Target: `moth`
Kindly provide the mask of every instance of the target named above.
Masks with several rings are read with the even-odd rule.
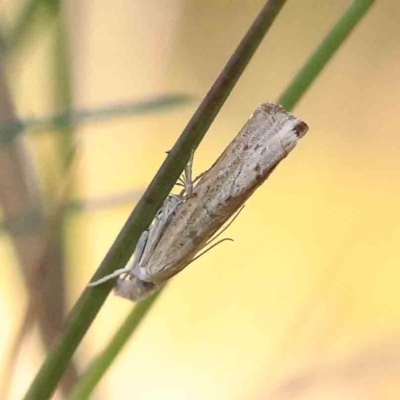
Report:
[[[211,167],[192,182],[192,158],[186,168],[182,183],[185,189],[178,195],[169,195],[148,229],[142,233],[136,248],[133,260],[129,265],[89,285],[94,286],[118,277],[114,292],[119,296],[135,301],[141,300],[164,285],[167,281],[182,270],[195,259],[197,254],[209,244],[216,233],[243,205],[254,192],[268,177],[275,168],[293,149],[308,130],[307,124],[286,111],[279,104],[265,103],[259,106],[238,134]]]

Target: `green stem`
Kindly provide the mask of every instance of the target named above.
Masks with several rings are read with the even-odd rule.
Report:
[[[139,202],[133,211],[93,277],[94,281],[126,264],[134,251],[136,244],[141,232],[148,227],[166,197],[181,174],[189,159],[191,152],[197,147],[247,65],[284,4],[286,0],[269,0],[261,11],[209,92],[196,111]],[[94,288],[86,288],[71,312],[66,330],[52,351],[48,356],[32,383],[26,395],[24,400],[44,400],[51,396],[71,359],[73,354],[105,301],[113,285],[113,281]]]
[[[146,315],[161,292],[161,290],[142,301],[136,304],[133,310],[128,316],[113,338],[101,354],[92,364],[82,378],[74,388],[68,400],[88,399],[90,395],[105,372],[106,372],[129,339],[133,331],[135,330]]]
[[[289,109],[293,108],[341,44],[368,9],[372,5],[373,1],[364,1],[355,1],[339,20],[331,31],[322,42],[317,49],[280,97],[279,102]],[[76,400],[87,399],[95,387],[135,330],[141,318],[146,315],[139,306],[143,303],[139,303],[132,311],[122,326],[117,332],[105,349],[94,361],[88,369],[82,376],[72,393],[71,399]],[[149,300],[152,304],[154,300]],[[146,307],[147,312],[150,307]]]
[[[167,93],[148,99],[143,99],[119,105],[75,111],[76,110],[68,110],[60,112],[48,117],[20,119],[14,119],[6,121],[0,123],[0,145],[6,144],[16,136],[23,134],[34,134],[68,128],[72,128],[85,123],[93,123],[127,115],[127,116],[142,115],[148,113],[162,112],[167,109],[187,104],[194,99],[190,96],[185,94],[175,93]],[[21,125],[27,129],[21,129]]]
[[[305,93],[325,66],[362,18],[374,2],[374,0],[355,0],[337,22],[305,64],[278,99],[278,101],[286,110],[291,110]]]
[[[58,12],[58,0],[27,0],[22,8],[22,11],[17,14],[13,25],[5,36],[7,56],[14,55],[21,52],[22,48],[28,46],[32,40],[37,38],[42,29],[47,29],[54,21]]]

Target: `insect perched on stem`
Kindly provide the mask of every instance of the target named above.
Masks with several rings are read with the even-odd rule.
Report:
[[[235,214],[245,202],[296,145],[298,140],[306,134],[308,127],[304,122],[287,112],[279,105],[272,103],[266,103],[259,106],[236,137],[228,146],[211,168],[193,181],[191,177],[192,158],[187,167],[181,183],[184,188],[181,194],[168,196],[148,230],[143,232],[138,242],[132,263],[93,283],[88,286],[95,286],[117,277],[115,292],[119,296],[135,301],[142,299],[160,287],[194,260],[197,254],[209,244],[215,234],[231,216]]]

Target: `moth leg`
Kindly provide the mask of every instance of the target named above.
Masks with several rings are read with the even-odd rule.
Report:
[[[157,214],[157,218],[151,226],[149,230],[149,233],[147,242],[139,262],[132,267],[132,273],[137,277],[146,276],[148,275],[142,271],[146,271],[146,265],[151,255],[154,251],[161,237],[166,229],[169,225],[172,218],[182,202],[181,196],[169,195],[164,202],[162,207]]]
[[[118,277],[123,274],[128,274],[128,275],[132,274],[133,269],[138,265],[143,254],[147,241],[149,233],[147,229],[146,231],[142,232],[137,244],[133,261],[131,264],[123,268],[115,270],[114,272],[106,276],[88,284],[89,287],[93,287]]]
[[[193,192],[193,186],[195,182],[199,179],[201,175],[194,180],[193,181],[192,175],[192,171],[194,155],[194,149],[193,151],[192,149],[190,158],[187,165],[186,166],[183,173],[178,179],[178,180],[175,185],[183,188],[179,195],[182,198],[186,198],[191,197],[191,196]]]
[[[244,204],[236,213],[233,217],[228,223],[225,227],[209,240],[206,243],[204,247],[205,247],[213,242],[224,232],[230,227],[239,215],[243,210],[245,206]]]
[[[226,238],[219,240],[219,241],[212,245],[207,249],[203,251],[199,254],[194,257],[187,266],[189,265],[198,259],[209,251],[213,248],[222,243],[226,241],[228,241],[233,242],[234,240],[230,238]],[[205,247],[204,245],[203,249]]]
[[[177,183],[176,184],[177,186],[184,187],[179,195],[182,199],[183,198],[192,196],[193,188],[192,169],[194,156],[194,149],[193,151],[192,149],[190,158],[187,165],[186,166],[183,173],[178,179]]]
[[[210,244],[215,241],[218,237],[230,227],[234,221],[239,215],[244,208],[244,204],[236,213],[233,217],[223,229],[204,244],[204,245],[198,250],[202,252],[198,254],[184,267],[186,267],[201,257],[209,251],[218,245],[224,242],[229,241],[233,242],[234,240],[230,238],[225,238],[218,241],[210,246]],[[205,248],[208,246],[209,246],[206,250]]]
[[[184,192],[188,198],[189,197],[192,196],[194,187],[197,182],[201,179],[204,174],[204,173],[199,174],[194,180],[193,177],[192,173],[193,169],[194,151],[192,151],[191,157],[188,164],[185,169],[184,172],[184,179],[180,178],[180,182],[184,183],[179,185],[185,188]]]
[[[194,150],[192,150],[191,153],[189,161],[185,168],[184,173],[185,193],[187,197],[191,196],[193,192],[193,181],[192,174],[194,155]]]
[[[125,273],[129,273],[131,270],[131,268],[129,267],[123,267],[125,268],[118,269],[116,270],[112,273],[102,278],[88,284],[89,287],[94,287],[104,283],[115,278],[116,278]]]

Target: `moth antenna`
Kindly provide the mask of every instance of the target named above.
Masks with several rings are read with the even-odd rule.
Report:
[[[244,204],[238,211],[226,227],[225,227],[215,236],[209,241],[206,243],[204,247],[208,245],[214,241],[225,231],[231,226],[234,221],[239,215],[244,208],[245,206]],[[225,241],[229,241],[233,242],[234,240],[231,238],[224,238],[211,246],[198,255],[192,260],[190,262],[187,266],[189,265],[216,246],[221,243]]]

